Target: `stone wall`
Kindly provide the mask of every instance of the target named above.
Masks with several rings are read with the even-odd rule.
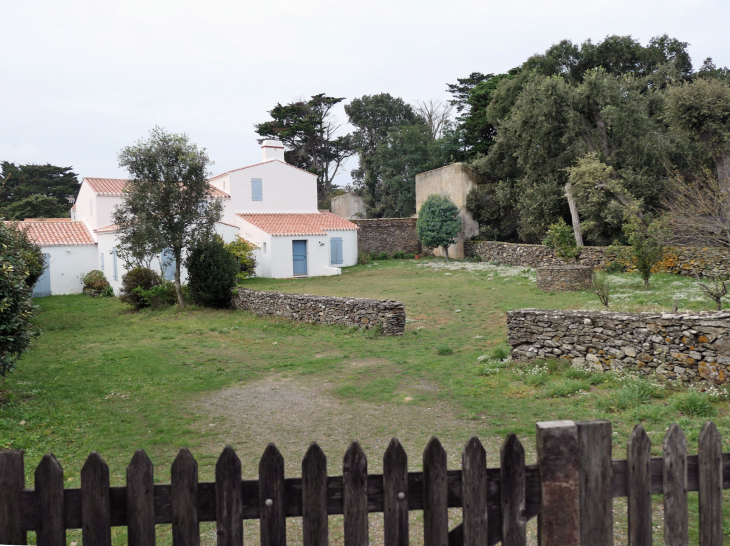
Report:
[[[371,329],[380,326],[384,335],[402,335],[405,327],[405,308],[403,303],[391,300],[376,300],[360,298],[331,297],[302,294],[261,291],[239,288],[233,299],[234,306],[238,309],[252,312],[258,315],[284,318],[304,322],[327,324],[340,324],[367,329]]]
[[[506,265],[534,267],[566,265],[548,247],[541,245],[518,244],[490,241],[466,241],[465,246],[466,256],[478,256],[487,261],[494,261]],[[655,269],[655,272],[663,272],[689,276],[696,270],[700,276],[704,276],[706,272],[716,270],[725,275],[730,275],[730,249],[703,247],[677,247],[671,249]],[[581,265],[598,268],[616,260],[616,256],[608,252],[606,247],[592,247],[588,246],[583,249],[577,263]],[[636,270],[632,263],[624,263],[629,271]]]
[[[351,193],[347,193],[331,199],[331,212],[348,220],[366,218],[366,208],[364,200],[359,196]]]
[[[726,383],[730,378],[730,313],[671,314],[667,313],[624,313],[522,309],[509,312],[507,316],[509,342],[512,347],[512,358],[516,360],[530,360],[536,358],[559,358],[569,360],[575,365],[599,371],[635,371],[644,374],[657,374],[667,378],[688,381],[708,380],[718,384]]]
[[[358,252],[380,253],[385,252],[392,254],[397,251],[416,254],[420,254],[423,250],[416,234],[416,218],[384,218],[376,219],[351,220],[359,226],[358,235]]]
[[[584,266],[545,266],[537,269],[536,282],[538,288],[544,291],[572,291],[588,289],[591,287],[591,276],[593,268]]]

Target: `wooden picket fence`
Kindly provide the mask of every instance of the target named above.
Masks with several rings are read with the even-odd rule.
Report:
[[[408,472],[407,453],[395,438],[384,453],[382,475],[368,475],[366,455],[355,441],[344,455],[341,476],[328,476],[326,455],[313,443],[302,461],[302,478],[284,478],[284,458],[272,443],[260,459],[258,480],[242,480],[241,462],[231,447],[225,447],[215,467],[215,482],[198,482],[197,462],[186,448],[180,451],[171,467],[171,484],[153,484],[153,465],[142,449],[135,453],[127,469],[127,486],[109,487],[109,468],[97,452],[90,454],[81,471],[81,489],[65,489],[62,467],[52,454],[45,455],[35,471],[35,489],[25,488],[23,451],[0,451],[0,544],[25,544],[27,531],[35,531],[38,546],[65,546],[67,529],[82,529],[83,546],[110,546],[112,526],[127,526],[129,546],[154,546],[156,524],[171,524],[174,546],[200,545],[199,522],[216,521],[219,546],[243,545],[243,519],[259,519],[261,546],[285,546],[287,517],[302,517],[304,546],[328,545],[328,515],[344,514],[344,546],[368,546],[368,513],[383,512],[385,546],[409,546],[409,511],[423,510],[423,541],[426,546],[490,546],[501,541],[504,546],[525,545],[527,520],[537,516],[541,546],[613,545],[613,497],[628,497],[628,533],[631,546],[652,545],[652,494],[664,495],[664,544],[671,546],[688,544],[687,491],[699,491],[699,525],[701,546],[722,545],[722,490],[730,487],[730,453],[722,453],[720,436],[714,424],[708,421],[700,433],[698,455],[687,455],[686,438],[678,425],[671,425],[663,441],[663,457],[651,457],[651,441],[639,425],[629,439],[627,460],[612,460],[610,421],[537,423],[537,465],[525,465],[525,450],[515,435],[508,436],[500,452],[500,468],[487,468],[485,449],[475,436],[463,448],[461,470],[447,470],[446,452],[434,437],[423,452],[423,472]],[[448,508],[462,508],[463,523],[448,531]]]

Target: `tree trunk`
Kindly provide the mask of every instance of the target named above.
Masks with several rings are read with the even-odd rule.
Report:
[[[584,246],[581,229],[580,228],[580,220],[579,215],[572,192],[572,185],[569,181],[565,186],[565,193],[569,206],[576,245],[580,247]]]
[[[449,259],[448,249],[448,245],[446,245],[443,247],[445,251],[446,260],[448,261]]]
[[[179,252],[175,252],[176,260],[176,265],[175,278],[174,283],[179,307],[184,309],[185,304],[181,288],[181,252],[177,251]]]
[[[724,152],[718,153],[715,158],[716,164],[716,171],[718,184],[729,197],[728,201],[730,202],[730,143],[726,145]]]

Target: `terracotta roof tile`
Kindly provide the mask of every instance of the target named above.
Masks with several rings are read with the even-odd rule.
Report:
[[[115,232],[119,229],[117,225],[110,225],[104,227],[98,228],[93,231],[96,233],[102,233]]]
[[[90,178],[83,178],[88,183],[94,193],[104,196],[122,196],[122,193],[128,181],[127,179]],[[227,199],[231,198],[229,194],[211,185],[211,188],[213,197]]]
[[[69,222],[74,221],[70,218],[27,218],[22,221],[26,222]]]
[[[92,245],[96,244],[85,224],[79,221],[74,221],[64,218],[57,219],[47,219],[42,221],[26,220],[22,222],[5,222],[6,225],[15,225],[19,228],[27,232],[30,239],[37,244],[41,246],[60,246],[83,245]]]
[[[299,235],[327,235],[325,230],[346,231],[353,231],[358,229],[357,225],[336,215],[329,212],[321,213],[265,213],[259,214],[239,213],[238,216],[265,232],[276,236]]]

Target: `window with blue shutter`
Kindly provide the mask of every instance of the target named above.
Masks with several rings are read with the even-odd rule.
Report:
[[[262,179],[256,178],[251,179],[252,197],[252,201],[263,201],[262,190]]]
[[[116,249],[115,247],[112,251],[113,265],[113,280],[118,280],[117,254]]]
[[[342,238],[331,238],[331,265],[339,265],[343,264],[343,255]]]

